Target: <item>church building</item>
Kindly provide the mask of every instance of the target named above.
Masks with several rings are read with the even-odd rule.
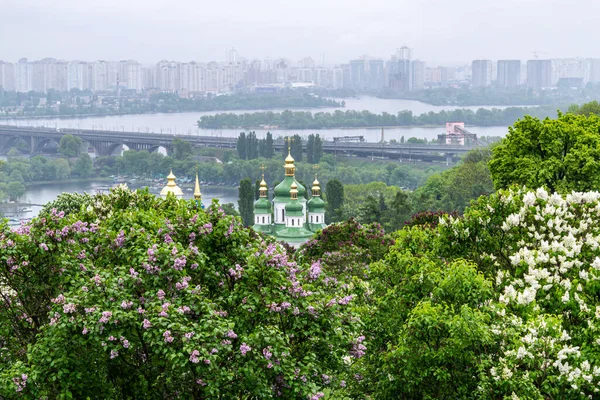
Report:
[[[311,190],[311,198],[307,201],[305,197],[306,189],[295,178],[295,169],[294,160],[288,150],[288,155],[285,161],[285,179],[275,187],[273,200],[269,202],[268,187],[263,173],[259,191],[259,199],[255,202],[254,209],[255,219],[253,229],[271,235],[294,246],[298,246],[307,241],[319,230],[325,228],[325,204],[321,197],[321,188],[316,176]]]

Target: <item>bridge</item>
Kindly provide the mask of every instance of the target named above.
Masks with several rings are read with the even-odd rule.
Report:
[[[173,151],[172,143],[173,139],[178,138],[190,143],[195,147],[230,148],[236,148],[237,138],[233,137],[204,136],[196,135],[176,135],[157,133],[76,129],[59,129],[44,127],[21,127],[6,125],[0,125],[0,154],[6,154],[11,147],[17,147],[32,154],[40,154],[49,149],[52,143],[58,143],[63,136],[69,134],[80,138],[90,146],[94,146],[97,156],[112,155],[124,145],[133,150],[146,150],[150,152],[156,151],[161,147],[165,149],[168,155]],[[448,163],[457,161],[458,156],[476,147],[458,145],[397,143],[343,142],[323,141],[322,145],[324,152],[332,154],[343,154],[361,157],[401,159],[428,161],[444,161]],[[277,139],[274,143],[275,150],[282,151],[286,145],[282,139]]]

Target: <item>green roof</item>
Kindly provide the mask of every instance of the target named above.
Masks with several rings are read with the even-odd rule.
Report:
[[[320,212],[324,212],[325,206],[325,202],[319,197],[312,197],[307,203],[308,212],[309,211]]]
[[[271,211],[271,203],[268,199],[263,197],[264,198],[259,198],[254,204],[255,213],[258,214],[269,214]]]
[[[294,200],[286,205],[285,207],[286,215],[293,216],[302,216],[303,207],[301,203],[300,203],[296,200]]]
[[[277,185],[274,189],[274,196],[280,198],[290,198],[290,192],[292,183],[296,182],[298,193],[298,197],[303,197],[307,190],[301,184],[297,182],[293,176],[286,176],[282,182]]]

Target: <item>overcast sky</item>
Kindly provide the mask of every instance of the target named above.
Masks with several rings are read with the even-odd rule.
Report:
[[[399,47],[405,44],[414,49],[414,56],[431,64],[454,64],[474,59],[531,58],[534,50],[540,51],[540,58],[569,57],[600,57],[600,47],[595,45],[600,17],[600,1],[594,0],[418,0],[93,0],[0,0],[0,60],[14,61],[23,56],[32,60],[47,57],[90,61],[98,59],[112,60],[133,59],[149,64],[164,59],[180,61],[197,61],[226,60],[229,48],[236,47],[240,56],[259,59],[284,57],[296,61],[308,55],[320,63],[324,53],[326,64],[340,63],[364,55],[387,58]]]

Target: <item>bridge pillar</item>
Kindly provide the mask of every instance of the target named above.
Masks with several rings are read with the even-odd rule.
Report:
[[[447,166],[453,163],[454,162],[454,158],[455,154],[453,153],[446,153],[446,164]]]

